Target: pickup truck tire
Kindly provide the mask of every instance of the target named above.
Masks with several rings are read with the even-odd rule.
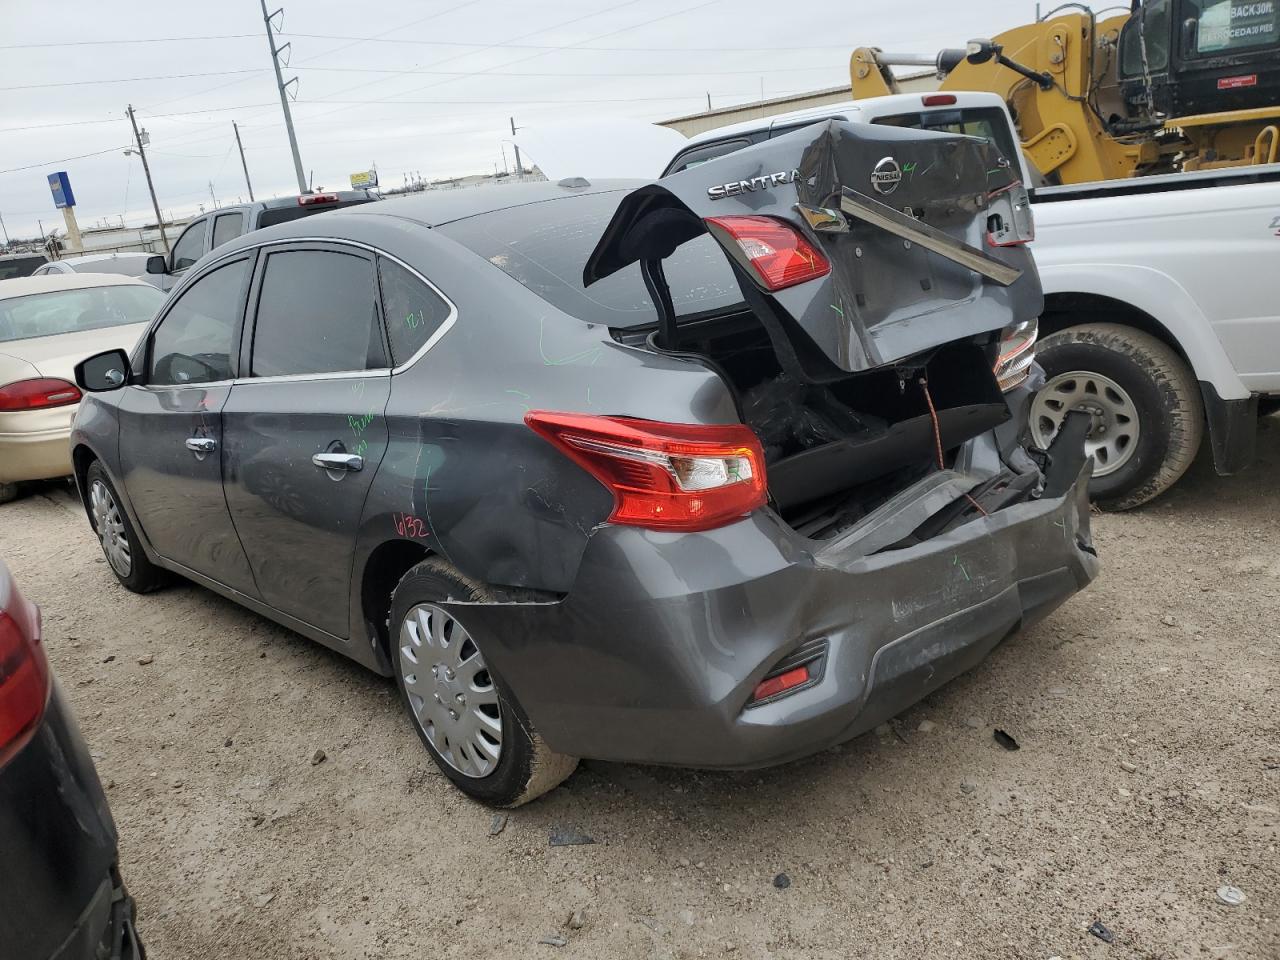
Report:
[[[1046,372],[1046,384],[1031,405],[1032,435],[1038,443],[1057,430],[1056,424],[1049,430],[1049,420],[1063,405],[1053,394],[1085,396],[1084,391],[1103,398],[1096,407],[1088,398],[1071,408],[1091,407],[1099,415],[1086,443],[1095,450],[1105,438],[1099,435],[1109,416],[1127,422],[1135,411],[1137,430],[1132,449],[1125,448],[1119,464],[1108,471],[1103,461],[1109,451],[1095,453],[1095,474],[1088,487],[1092,500],[1104,509],[1127,510],[1152,500],[1176,482],[1193,462],[1204,435],[1205,412],[1197,381],[1182,359],[1167,345],[1147,333],[1119,324],[1097,323],[1071,327],[1046,337],[1037,347],[1037,360]],[[1108,389],[1108,381],[1123,392]]]
[[[441,558],[432,557],[410,568],[394,590],[389,622],[395,678],[412,725],[438,767],[455,786],[474,799],[493,807],[510,808],[522,805],[555,788],[575,770],[579,759],[552,751],[541,738],[505,682],[484,659],[484,633],[472,633],[464,615],[437,606],[441,601],[456,600],[472,603],[499,602],[504,598],[489,588],[467,578]],[[474,744],[478,737],[485,740],[484,752]]]
[[[8,503],[18,498],[19,490],[17,483],[0,483],[0,504]]]

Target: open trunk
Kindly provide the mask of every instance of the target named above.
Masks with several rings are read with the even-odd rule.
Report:
[[[1010,420],[1010,408],[992,369],[1001,361],[1001,332],[1036,318],[1042,302],[1038,278],[1025,246],[1031,230],[1024,191],[995,147],[973,138],[830,121],[706,163],[641,188],[624,198],[583,272],[588,285],[638,261],[659,319],[657,330],[616,330],[619,340],[698,358],[716,368],[735,393],[742,419],[757,432],[765,449],[771,500],[786,521],[809,537],[832,537],[929,473],[948,469],[958,447]],[[709,232],[732,264],[747,309],[690,317],[676,316],[662,265],[682,244]],[[1021,471],[1002,464],[984,473],[983,493],[1023,497],[1039,478],[1023,455]],[[779,240],[793,245],[784,269],[778,266]],[[965,496],[979,510],[981,497]]]

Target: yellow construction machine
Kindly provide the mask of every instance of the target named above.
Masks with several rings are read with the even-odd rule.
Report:
[[[853,97],[858,99],[901,92],[891,66],[933,66],[945,91],[988,91],[1003,96],[1013,116],[1027,157],[1049,183],[1069,184],[1153,174],[1280,161],[1280,0],[1134,0],[1133,8],[1095,12],[1082,4],[1068,3],[1030,24],[932,56],[889,54],[871,46],[853,52],[850,68]]]

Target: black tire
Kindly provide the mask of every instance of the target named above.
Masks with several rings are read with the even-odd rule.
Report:
[[[1044,338],[1037,347],[1037,359],[1050,382],[1056,376],[1077,371],[1096,373],[1110,379],[1127,392],[1138,414],[1139,430],[1135,449],[1123,466],[1108,475],[1093,477],[1088,490],[1093,501],[1106,510],[1126,510],[1150,501],[1172,486],[1192,464],[1203,438],[1205,417],[1199,385],[1183,360],[1167,345],[1147,333],[1118,324],[1097,323],[1074,326]]]
[[[20,491],[18,483],[0,483],[0,504],[11,502],[18,498]]]
[[[169,580],[168,572],[154,565],[145,554],[129,518],[123,507],[118,508],[130,556],[130,569],[124,575],[113,565],[104,545],[103,549],[107,564],[121,584],[132,592],[143,594],[151,592],[166,584]],[[85,488],[87,506],[91,501],[91,492],[95,483],[104,485],[118,506],[121,500],[102,465],[96,459],[90,465],[86,473]],[[88,510],[91,526],[102,543],[94,510],[90,506]]]
[[[401,626],[416,605],[451,600],[493,602],[503,599],[491,589],[467,579],[441,558],[430,558],[413,567],[400,581],[393,594],[389,623],[391,642],[390,657],[394,666],[396,683],[411,724],[441,771],[463,792],[481,803],[500,808],[513,808],[533,800],[563,782],[575,770],[579,759],[554,752],[543,742],[504,680],[486,663],[487,671],[497,692],[502,733],[501,751],[494,769],[483,776],[469,776],[453,766],[434,746],[414,711],[406,685],[401,647]],[[456,617],[483,657],[484,637],[475,635],[463,617]]]

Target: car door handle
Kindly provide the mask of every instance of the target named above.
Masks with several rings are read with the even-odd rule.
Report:
[[[192,437],[185,440],[185,446],[192,452],[205,454],[214,452],[217,448],[217,442],[215,439],[202,437]]]
[[[363,469],[363,458],[358,455],[342,453],[319,453],[312,456],[312,461],[315,466],[326,471],[338,471],[357,472]]]

